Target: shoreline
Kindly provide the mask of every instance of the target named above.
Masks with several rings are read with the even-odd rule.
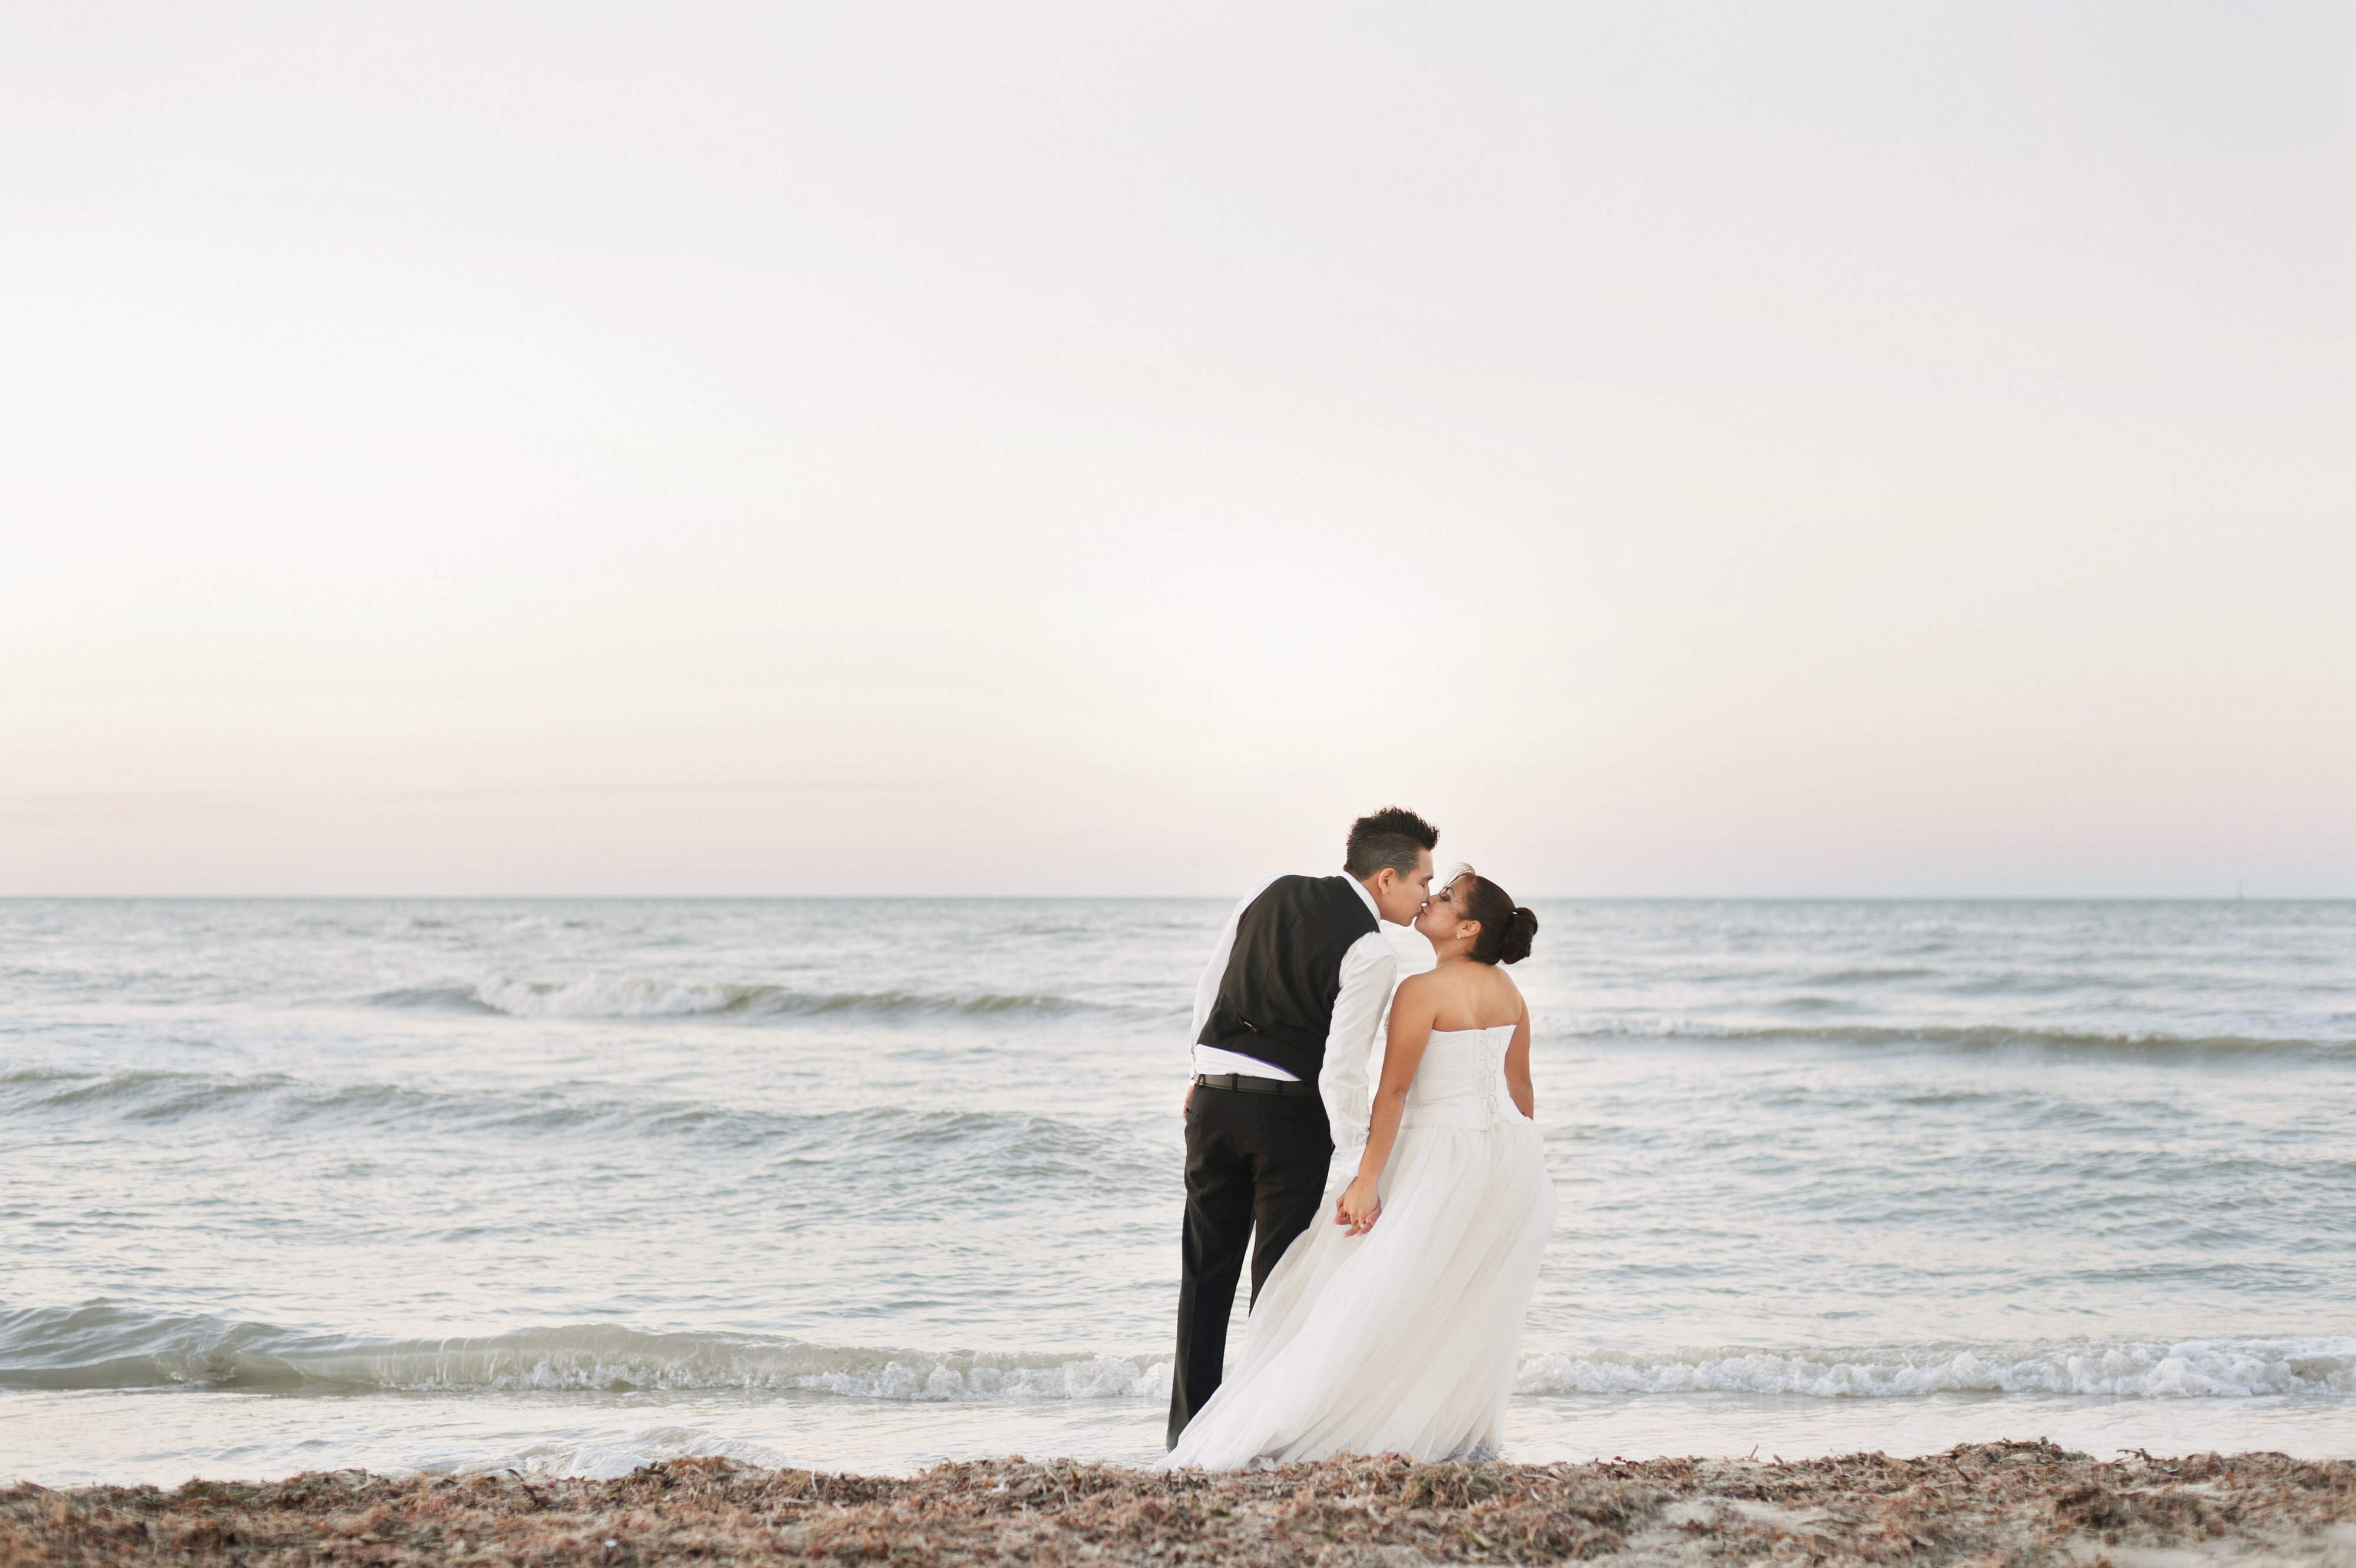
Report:
[[[1697,1564],[1728,1561],[2146,1563],[2250,1561],[2356,1566],[2356,1461],[2298,1462],[2278,1454],[2094,1459],[2041,1442],[1969,1444],[1915,1460],[1870,1453],[1813,1460],[1656,1459],[1537,1466],[1345,1459],[1248,1474],[1163,1474],[1065,1460],[951,1462],[905,1478],[744,1467],[722,1459],[669,1460],[611,1480],[538,1480],[509,1473],[382,1478],[354,1471],[305,1473],[276,1482],[53,1490],[26,1482],[0,1488],[0,1568],[168,1559],[185,1564],[652,1564],[692,1562],[1236,1563],[1263,1568],[1414,1568],[1421,1563],[1556,1563],[1573,1559]]]

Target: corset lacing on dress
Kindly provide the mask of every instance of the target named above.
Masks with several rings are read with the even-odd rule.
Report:
[[[1516,1026],[1509,1024],[1486,1029],[1432,1032],[1421,1058],[1404,1109],[1402,1126],[1482,1129],[1494,1125],[1511,1107],[1504,1079],[1504,1059]]]

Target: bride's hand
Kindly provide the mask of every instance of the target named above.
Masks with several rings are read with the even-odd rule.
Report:
[[[1350,1227],[1345,1234],[1353,1238],[1369,1230],[1379,1217],[1381,1205],[1374,1178],[1362,1175],[1353,1179],[1338,1197],[1334,1224]]]

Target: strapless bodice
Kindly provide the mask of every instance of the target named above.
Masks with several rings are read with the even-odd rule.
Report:
[[[1409,1089],[1402,1126],[1477,1128],[1492,1125],[1511,1107],[1505,1090],[1504,1059],[1516,1026],[1510,1024],[1485,1029],[1432,1031]]]

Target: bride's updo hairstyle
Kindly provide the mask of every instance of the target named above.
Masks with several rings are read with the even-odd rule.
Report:
[[[1458,888],[1457,908],[1461,918],[1478,921],[1481,929],[1466,956],[1481,963],[1511,965],[1528,956],[1539,923],[1531,909],[1517,906],[1500,886],[1467,867],[1462,867],[1451,885]]]

